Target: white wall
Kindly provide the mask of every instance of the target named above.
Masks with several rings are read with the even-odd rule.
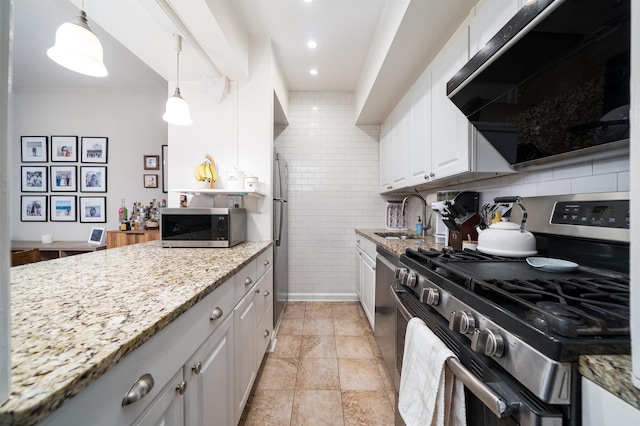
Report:
[[[289,106],[289,125],[276,139],[276,147],[288,161],[290,170],[289,193],[290,240],[289,253],[290,300],[332,299],[339,300],[355,299],[355,228],[379,228],[384,226],[384,201],[378,193],[378,146],[379,126],[355,127],[354,119],[355,96],[349,93],[307,92],[291,92]]]
[[[11,187],[11,238],[17,240],[40,240],[43,233],[52,233],[55,240],[75,240],[86,241],[92,226],[104,226],[108,229],[118,229],[118,210],[123,197],[129,210],[133,201],[139,201],[146,205],[153,199],[160,200],[167,197],[162,192],[161,170],[145,171],[143,165],[143,155],[161,155],[161,146],[167,143],[167,125],[161,118],[166,100],[165,91],[142,92],[131,89],[51,88],[16,88],[13,106],[12,168],[10,177]],[[79,145],[81,136],[108,136],[107,193],[83,193],[79,191],[71,193],[50,192],[46,195],[106,196],[107,224],[71,222],[20,222],[20,195],[35,195],[35,193],[21,193],[21,165],[36,165],[32,163],[21,164],[20,136],[48,136],[52,135],[78,135]],[[143,188],[143,177],[145,173],[159,174],[159,189]],[[78,163],[50,163],[46,165],[75,165],[79,168],[87,164]]]

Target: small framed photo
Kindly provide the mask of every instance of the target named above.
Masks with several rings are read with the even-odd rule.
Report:
[[[31,162],[35,163],[48,161],[48,149],[47,144],[48,140],[48,136],[21,136],[21,158],[22,162]]]
[[[79,208],[80,222],[85,223],[106,223],[106,197],[80,197],[80,204]]]
[[[78,140],[78,136],[51,136],[51,162],[78,162],[78,157],[77,152]]]
[[[77,166],[50,166],[51,182],[51,192],[73,192],[77,191]]]
[[[27,195],[23,195],[21,198],[21,221],[26,222],[47,222],[47,195],[41,195],[35,196]]]
[[[107,163],[108,145],[108,137],[82,137],[81,160],[84,163]]]
[[[144,187],[147,188],[158,188],[158,175],[156,174],[144,174]]]
[[[107,166],[84,166],[80,168],[80,192],[107,192]]]
[[[159,170],[159,156],[157,155],[144,155],[144,169],[147,170]]]
[[[168,190],[168,145],[162,145],[162,192],[167,194]]]
[[[77,213],[76,211],[77,197],[75,196],[56,196],[52,195],[50,198],[50,221],[75,222]]]
[[[24,192],[47,192],[47,166],[21,166],[21,190]]]
[[[91,231],[89,235],[88,242],[89,244],[104,245],[105,237],[105,228],[97,227],[92,227]]]

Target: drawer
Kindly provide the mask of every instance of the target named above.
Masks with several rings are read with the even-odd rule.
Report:
[[[257,356],[256,362],[257,368],[259,368],[272,337],[273,331],[273,302],[266,309],[265,313],[256,330],[256,358]]]
[[[239,303],[246,293],[254,286],[257,281],[257,275],[256,260],[254,259],[240,270],[234,277],[235,281],[235,304]]]
[[[262,319],[268,306],[273,303],[273,271],[269,269],[258,282],[255,289],[256,295],[255,301],[256,307],[256,321],[259,323]]]
[[[356,247],[359,247],[366,255],[375,260],[377,256],[377,245],[365,237],[359,234],[356,234]]]
[[[270,269],[273,264],[273,247],[271,247],[257,257],[257,275],[258,279],[268,270]]]

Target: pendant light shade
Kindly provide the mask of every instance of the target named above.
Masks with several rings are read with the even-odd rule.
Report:
[[[104,77],[109,74],[103,62],[103,51],[102,46],[99,40],[89,27],[84,10],[81,10],[75,22],[62,24],[58,29],[56,33],[56,41],[54,46],[47,50],[47,54],[53,61],[69,69],[82,74],[97,77]]]
[[[171,124],[182,126],[187,126],[193,124],[190,114],[190,109],[187,103],[181,95],[179,87],[179,59],[182,46],[182,39],[180,35],[174,34],[175,45],[177,52],[177,69],[176,88],[173,96],[168,99],[166,105],[166,111],[161,118]]]

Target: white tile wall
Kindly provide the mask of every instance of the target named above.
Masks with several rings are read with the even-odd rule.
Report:
[[[276,138],[275,147],[288,161],[290,170],[289,193],[290,242],[289,259],[290,300],[355,300],[355,228],[384,228],[384,201],[378,192],[378,154],[379,126],[354,126],[354,94],[338,92],[291,92],[288,117],[289,125]]]

